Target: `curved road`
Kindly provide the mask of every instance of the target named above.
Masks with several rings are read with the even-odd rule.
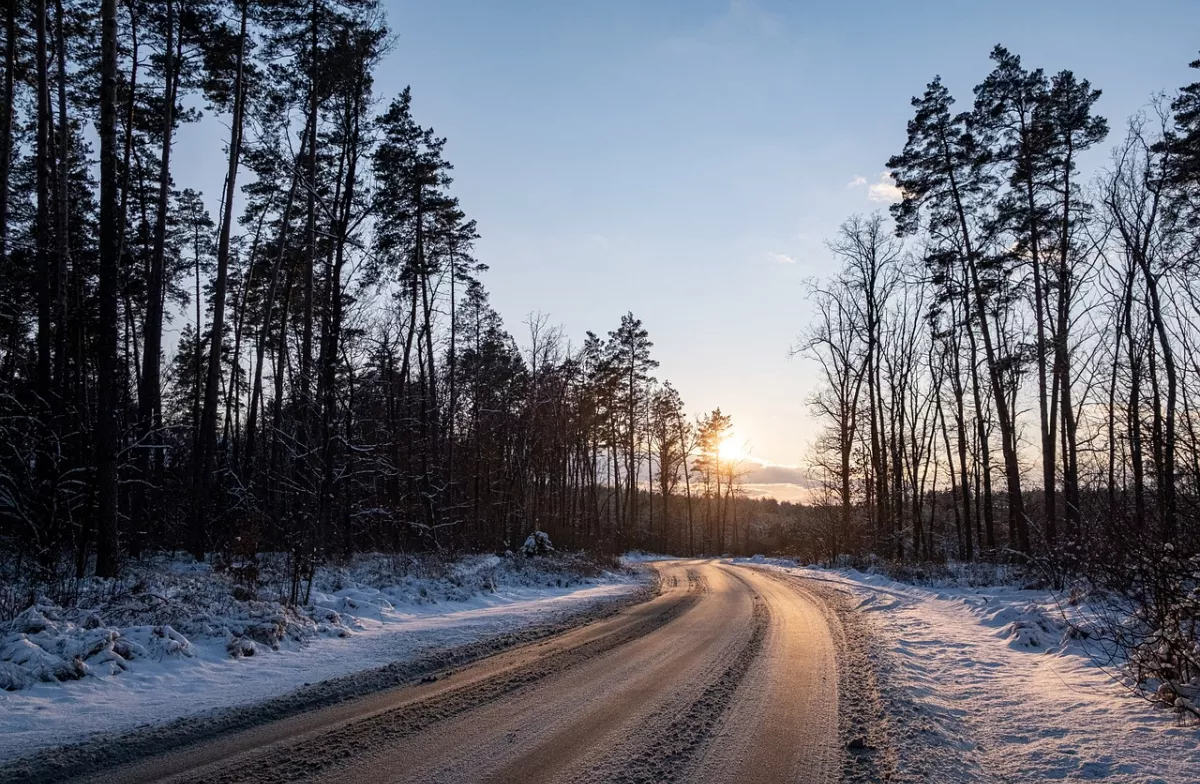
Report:
[[[759,571],[705,561],[657,562],[664,589],[655,599],[546,641],[493,656],[429,682],[321,709],[103,773],[102,780],[134,782],[350,781],[361,782],[593,782],[598,781],[833,782],[841,766],[837,734],[837,677],[833,642],[822,613],[809,596]]]

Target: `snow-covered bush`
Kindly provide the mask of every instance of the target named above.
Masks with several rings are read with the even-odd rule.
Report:
[[[1089,553],[1081,561],[1082,586],[1073,592],[1070,601],[1086,606],[1086,623],[1079,625],[1078,633],[1104,662],[1124,668],[1129,674],[1132,685],[1147,698],[1200,718],[1200,552],[1185,552],[1175,544],[1148,542],[1144,537],[1128,537],[1122,553]]]
[[[161,659],[174,656],[191,657],[196,655],[195,645],[169,625],[137,626],[120,629],[106,626],[96,613],[81,609],[70,610],[50,605],[34,605],[11,620],[0,644],[0,690],[18,690],[39,682],[69,681],[92,675],[114,675],[127,670],[134,659]]]
[[[522,546],[521,550],[522,554],[528,557],[535,556],[546,555],[554,551],[550,538],[544,531],[536,530],[529,535]]]

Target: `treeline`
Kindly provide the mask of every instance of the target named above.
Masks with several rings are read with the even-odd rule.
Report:
[[[1109,123],[1094,110],[1101,91],[1068,70],[1050,76],[999,46],[991,54],[993,67],[962,112],[939,78],[914,100],[905,145],[886,164],[900,195],[889,216],[851,217],[828,247],[842,262],[839,273],[812,286],[815,323],[797,348],[818,362],[822,384],[810,403],[824,427],[811,455],[825,516],[812,532],[825,556],[869,552],[891,559],[1035,560],[1066,566],[1129,565],[1200,549],[1200,363],[1200,81],[1153,103],[1116,132],[1115,150],[1094,175],[1081,173],[1081,160],[1095,161],[1111,143]]]
[[[0,550],[50,577],[60,573],[114,575],[125,558],[158,547],[242,557],[267,549],[291,553],[297,583],[317,560],[365,549],[516,549],[531,531],[543,529],[561,546],[616,550],[632,546],[692,553],[735,546],[750,528],[737,520],[738,470],[719,454],[730,421],[719,412],[689,422],[677,391],[653,379],[652,343],[640,321],[627,314],[613,331],[573,347],[541,317],[531,317],[520,347],[489,303],[473,250],[478,230],[454,197],[445,139],[414,120],[412,95],[377,96],[372,78],[393,40],[376,0],[9,0],[5,3],[0,173]],[[210,201],[176,178],[190,152],[176,142],[184,125],[195,124],[224,143],[223,191]]]

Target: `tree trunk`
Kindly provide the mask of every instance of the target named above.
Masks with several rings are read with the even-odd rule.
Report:
[[[54,355],[53,386],[55,399],[61,404],[65,397],[66,362],[68,345],[67,314],[67,272],[70,260],[70,195],[69,186],[71,149],[66,87],[67,76],[65,27],[62,0],[56,0],[55,31],[57,58],[57,91],[59,124],[58,145],[56,214],[56,261],[53,284],[54,302],[53,320],[57,326]]]
[[[1156,402],[1156,415],[1162,421],[1161,458],[1158,462],[1159,474],[1158,481],[1159,485],[1158,502],[1162,541],[1171,542],[1175,535],[1175,508],[1176,412],[1178,388],[1178,381],[1173,349],[1166,328],[1158,287],[1158,282],[1145,253],[1140,253],[1138,260],[1144,275],[1149,303],[1151,325],[1160,347],[1167,385],[1165,414],[1160,413],[1160,405]]]
[[[311,406],[309,398],[311,377],[314,309],[314,280],[317,250],[316,211],[317,172],[317,132],[319,97],[318,91],[319,75],[319,43],[318,34],[319,12],[319,0],[313,0],[311,8],[310,31],[310,89],[307,125],[310,133],[307,168],[308,179],[307,186],[306,250],[303,289],[303,316],[301,348],[299,364],[300,413],[300,433],[303,444],[307,444]]]
[[[216,423],[223,335],[225,302],[229,261],[233,203],[236,196],[236,185],[242,141],[242,131],[245,97],[243,80],[248,18],[245,0],[240,5],[240,28],[229,149],[229,158],[223,200],[223,212],[218,243],[216,275],[213,298],[213,315],[210,333],[208,365],[200,427],[199,449],[194,461],[194,486],[198,492],[194,503],[190,542],[191,553],[198,559],[204,558],[207,541],[206,518],[204,510],[212,485],[216,447]]]
[[[175,57],[175,0],[166,0],[166,34],[163,67],[166,81],[163,111],[163,134],[152,254],[147,285],[143,341],[141,384],[139,400],[140,435],[142,442],[137,452],[138,472],[142,481],[134,489],[131,509],[135,532],[140,532],[146,521],[145,513],[146,483],[150,482],[151,450],[157,448],[157,434],[161,419],[161,367],[160,362],[163,319],[165,250],[170,191],[170,163],[174,124],[174,111],[178,81]],[[152,462],[159,463],[156,454]]]
[[[5,0],[5,24],[6,36],[3,104],[0,108],[0,264],[8,261],[9,186],[13,149],[13,115],[15,100],[15,79],[17,43],[17,29],[16,22],[17,0]],[[15,350],[15,343],[10,350]]]
[[[118,567],[118,524],[117,425],[118,383],[117,372],[119,259],[118,255],[118,197],[116,140],[117,0],[101,0],[102,26],[100,100],[100,163],[101,175],[100,218],[99,322],[96,429],[97,539],[96,575],[102,577],[115,577]]]
[[[966,215],[956,179],[951,171],[950,184],[961,235],[969,279],[968,284],[972,290],[975,310],[984,344],[985,354],[1001,432],[1008,490],[1010,529],[1016,533],[1017,549],[1026,555],[1031,551],[1021,489],[1019,457],[1017,451],[1015,423],[1010,411],[999,364],[992,337],[985,299],[979,276]],[[942,141],[944,150],[948,150],[944,137]]]
[[[294,171],[281,219],[277,253],[273,265],[266,298],[263,305],[263,320],[256,339],[255,367],[246,428],[246,446],[244,451],[242,472],[247,473],[253,471],[253,461],[255,456],[257,439],[258,411],[261,399],[265,349],[270,337],[270,327],[278,290],[280,272],[286,255],[289,230],[299,178],[298,166]],[[308,126],[302,134],[301,148],[298,158],[303,160],[308,140]]]
[[[1056,457],[1055,428],[1049,410],[1051,397],[1048,387],[1047,374],[1045,321],[1046,317],[1045,288],[1036,198],[1033,173],[1035,169],[1030,150],[1030,132],[1023,112],[1021,122],[1022,156],[1024,160],[1024,182],[1030,244],[1030,255],[1033,277],[1035,321],[1036,329],[1036,351],[1038,375],[1038,396],[1042,457],[1045,527],[1048,544],[1053,548],[1057,538],[1055,472]]]
[[[1073,164],[1073,148],[1068,141],[1067,154],[1063,166],[1064,176],[1062,226],[1058,275],[1057,325],[1055,332],[1054,374],[1060,396],[1062,426],[1064,517],[1069,529],[1067,534],[1077,540],[1082,523],[1079,506],[1076,430],[1077,430],[1072,392],[1069,351],[1069,339],[1071,291],[1070,246],[1071,185],[1070,174]]]
[[[35,7],[36,61],[36,144],[35,151],[36,183],[35,262],[37,273],[37,294],[38,310],[36,343],[37,357],[37,389],[44,406],[51,403],[52,282],[49,244],[52,235],[50,210],[51,204],[52,155],[51,150],[51,114],[49,92],[47,27],[47,8],[45,0],[38,0]]]
[[[344,157],[347,161],[341,204],[334,204],[337,211],[334,244],[334,261],[328,277],[329,301],[329,315],[323,335],[322,366],[322,433],[323,465],[320,497],[326,518],[322,524],[332,528],[334,496],[334,462],[336,451],[332,430],[336,413],[336,373],[342,323],[342,302],[341,281],[349,221],[354,199],[357,170],[360,113],[358,98],[362,91],[358,89],[350,112],[354,116],[346,118],[352,126]]]

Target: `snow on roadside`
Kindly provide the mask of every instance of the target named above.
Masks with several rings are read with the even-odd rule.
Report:
[[[1118,782],[1193,784],[1200,781],[1200,728],[1135,696],[1088,652],[1087,642],[1071,630],[1082,611],[1076,606],[1061,607],[1052,592],[1008,587],[921,588],[849,569],[829,570],[796,566],[792,561],[758,557],[734,561],[785,572],[850,593],[875,631],[881,654],[876,659],[882,700],[900,744],[896,769],[901,781],[982,781],[1009,782],[1078,779]]]
[[[631,550],[620,556],[619,560],[622,565],[629,566],[637,564],[668,560],[676,560],[680,556],[644,552],[639,550]]]
[[[42,600],[10,622],[0,624],[0,667],[6,667],[16,690],[0,691],[0,760],[17,758],[45,748],[81,741],[97,731],[112,735],[185,717],[260,702],[307,685],[565,618],[594,606],[623,599],[647,584],[644,573],[598,571],[571,560],[472,556],[432,570],[396,569],[385,555],[357,559],[349,568],[319,570],[308,606],[296,611],[238,592],[226,577],[203,565],[162,558],[139,567],[128,581],[138,593],[129,595],[104,586],[118,600],[93,601],[103,606],[62,608]],[[155,596],[149,604],[136,596]]]

